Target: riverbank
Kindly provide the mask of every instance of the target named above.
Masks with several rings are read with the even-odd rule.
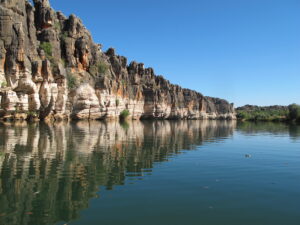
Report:
[[[7,123],[0,127],[0,169],[2,173],[0,177],[1,190],[0,195],[0,224],[13,225],[17,224],[28,225],[68,224],[72,225],[83,224],[96,225],[101,223],[113,225],[126,224],[135,224],[152,225],[180,225],[188,221],[189,225],[208,224],[212,225],[227,224],[242,224],[250,218],[253,224],[278,225],[285,224],[289,225],[296,224],[288,221],[298,221],[298,204],[300,200],[300,191],[298,179],[300,175],[300,126],[281,123],[255,123],[251,122],[237,123],[233,121],[129,121],[126,127],[115,121],[106,122],[100,121],[84,121],[48,124],[40,122],[28,124],[24,121],[13,123]],[[257,196],[267,196],[257,205]],[[270,190],[275,197],[270,197]]]
[[[244,105],[246,106],[236,108],[236,116],[238,120],[243,121],[263,121],[284,122],[295,122],[299,123],[300,121],[300,106],[296,104],[292,104],[288,106],[281,106],[277,105],[271,106],[264,106],[248,105]]]

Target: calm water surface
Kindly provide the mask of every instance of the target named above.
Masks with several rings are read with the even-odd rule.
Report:
[[[300,225],[300,126],[277,123],[244,123],[208,121],[166,121],[144,122],[135,121],[130,123],[106,122],[87,122],[47,124],[43,123],[29,124],[21,122],[0,124],[0,225],[44,225],[48,224],[99,225],[234,225]]]

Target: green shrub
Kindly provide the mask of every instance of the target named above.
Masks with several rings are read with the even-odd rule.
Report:
[[[38,115],[38,112],[34,111],[29,111],[25,113],[29,116],[27,117],[38,117],[39,113]]]
[[[61,29],[61,24],[59,22],[55,22],[54,27],[55,30],[60,31]]]
[[[246,120],[250,119],[250,117],[249,113],[248,113],[244,111],[238,111],[237,114],[237,118],[242,120]]]
[[[116,98],[116,106],[119,106],[119,102],[120,103],[118,98],[117,100]]]
[[[128,110],[127,109],[123,110],[120,114],[120,119],[126,119],[130,114]]]
[[[105,74],[107,72],[108,68],[108,66],[103,62],[99,62],[97,65],[98,73],[101,74]]]
[[[47,58],[52,57],[52,47],[51,43],[47,42],[42,42],[40,45],[40,47],[43,51],[44,49],[45,54]]]
[[[61,62],[64,68],[65,67],[67,66],[66,60],[63,58],[61,58]]]
[[[68,88],[72,89],[75,88],[78,84],[77,78],[72,74],[67,74],[67,80]]]
[[[94,76],[104,76],[107,72],[109,67],[108,66],[108,65],[101,61],[97,63],[90,66],[89,69],[90,74],[92,74]]]
[[[7,87],[7,82],[5,81],[4,80],[1,84],[1,88],[3,88]]]
[[[237,118],[241,120],[256,121],[279,121],[286,120],[288,116],[288,111],[285,109],[266,109],[258,108],[254,110],[237,110]]]
[[[61,36],[60,36],[63,41],[67,41],[66,40],[68,36],[68,32],[64,31],[66,32],[61,33]]]

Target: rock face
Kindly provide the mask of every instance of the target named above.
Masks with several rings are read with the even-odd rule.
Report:
[[[235,119],[235,115],[233,105],[224,100],[204,96],[197,92],[172,84],[161,76],[157,76],[152,68],[144,68],[144,64],[135,62],[128,63],[125,57],[117,55],[114,49],[109,49],[105,52],[101,52],[101,45],[94,43],[89,32],[84,26],[79,18],[73,15],[66,17],[60,12],[56,12],[51,8],[48,0],[34,0],[34,7],[26,0],[0,0],[0,81],[1,109],[0,118],[23,119],[29,118],[40,119],[62,119],[66,118],[83,119],[110,119],[118,118],[122,111],[128,110],[130,117],[134,119],[147,118],[170,119]]]

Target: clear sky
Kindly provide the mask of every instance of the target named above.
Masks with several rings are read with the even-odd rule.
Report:
[[[294,0],[104,0],[50,0],[53,8],[61,11],[66,15],[73,13],[80,17],[93,36],[95,42],[103,44],[104,50],[110,47],[114,47],[118,54],[128,57],[129,61],[135,60],[155,69],[156,73],[181,86],[199,91],[205,95],[224,98],[238,106],[246,104],[266,105],[300,103],[300,0]]]

